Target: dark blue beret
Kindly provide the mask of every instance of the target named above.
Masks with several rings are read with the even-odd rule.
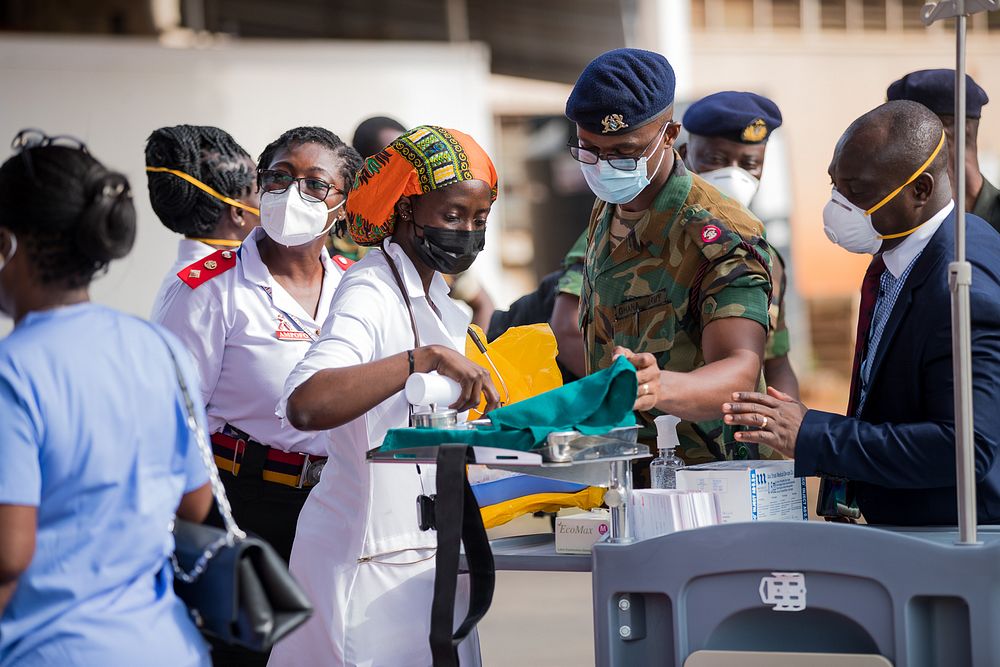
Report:
[[[583,71],[570,94],[566,107],[566,116],[585,130],[596,134],[617,135],[634,131],[662,114],[674,102],[675,78],[673,69],[665,57],[655,52],[631,48],[623,48],[606,52],[592,61]]]
[[[766,97],[750,92],[724,91],[707,96],[693,103],[687,110],[683,118],[683,124],[690,134],[711,137],[721,137],[742,143],[757,144],[766,142],[772,131],[780,127],[782,120],[780,111],[775,103]]]
[[[914,101],[922,104],[938,115],[954,115],[955,93],[955,69],[930,69],[913,72],[892,83],[887,90],[887,101],[904,100]],[[970,76],[966,75],[966,118],[980,119],[982,107],[988,103],[989,99],[986,93]]]

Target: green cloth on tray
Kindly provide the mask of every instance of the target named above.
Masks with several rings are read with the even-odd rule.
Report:
[[[544,444],[548,433],[575,429],[584,434],[603,434],[615,428],[636,425],[632,409],[637,393],[636,369],[623,357],[619,357],[610,367],[579,380],[528,399],[495,410],[487,415],[492,422],[492,427],[468,430],[426,429],[393,429],[388,432],[380,449],[384,451],[419,447],[436,446],[443,443],[458,443],[527,451]]]

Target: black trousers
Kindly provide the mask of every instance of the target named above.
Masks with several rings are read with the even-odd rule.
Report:
[[[267,449],[255,443],[249,443],[242,458],[238,477],[226,471],[219,472],[237,524],[245,532],[254,534],[269,543],[287,562],[290,556],[298,517],[310,489],[301,489],[263,480],[262,473]],[[212,640],[212,661],[214,667],[265,667],[270,654],[253,652],[240,647],[229,646]],[[222,518],[216,506],[212,510],[205,523],[223,528]]]

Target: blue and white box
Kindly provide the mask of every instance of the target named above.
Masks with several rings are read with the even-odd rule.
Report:
[[[805,479],[794,476],[794,460],[753,460],[749,461],[720,461],[687,467],[677,471],[677,489],[682,490],[712,492],[718,494],[722,524],[747,521],[808,520],[808,505]]]

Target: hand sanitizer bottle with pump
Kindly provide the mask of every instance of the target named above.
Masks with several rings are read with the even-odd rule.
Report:
[[[654,420],[657,432],[657,441],[658,455],[650,464],[650,476],[653,489],[676,489],[676,471],[684,467],[684,463],[676,454],[675,449],[679,444],[676,428],[681,419],[671,415],[661,415]]]

